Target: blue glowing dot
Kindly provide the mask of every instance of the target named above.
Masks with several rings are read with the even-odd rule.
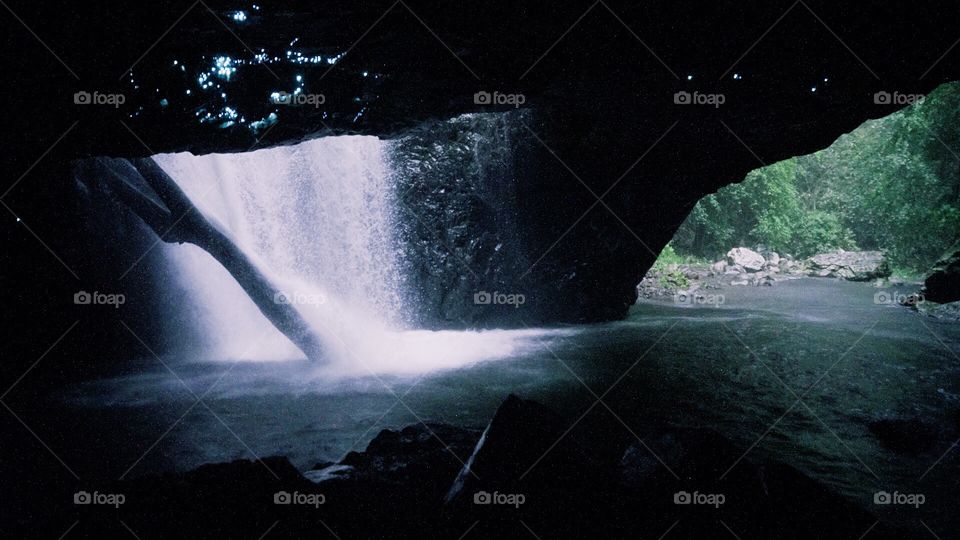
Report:
[[[823,82],[827,83],[825,82],[828,82],[828,78],[824,78],[823,81]]]
[[[236,71],[234,60],[228,56],[222,56],[215,58],[215,65],[211,68],[211,72],[215,72],[218,77],[229,81],[231,77]]]
[[[814,87],[811,87],[810,91],[812,92],[816,92],[817,91],[817,87],[816,86],[812,86]]]
[[[242,22],[246,20],[247,16],[245,12],[243,11],[237,11],[232,14],[232,19],[237,22]]]
[[[693,76],[691,75],[687,75],[687,77],[686,77],[688,81],[693,79]]]
[[[368,72],[366,71],[362,72],[362,74],[365,78],[366,77],[368,76],[368,73]]]
[[[297,75],[296,77],[296,81],[298,82],[302,82],[302,75]]]
[[[178,61],[176,60],[174,60],[173,63],[174,66],[177,66],[178,65]]]
[[[189,89],[186,90],[186,95],[190,95],[191,94],[191,90]]]

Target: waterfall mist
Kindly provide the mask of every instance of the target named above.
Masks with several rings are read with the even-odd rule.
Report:
[[[390,143],[370,136],[327,137],[295,145],[244,153],[195,156],[188,153],[157,155],[154,160],[173,178],[202,214],[240,247],[283,293],[273,300],[290,304],[304,316],[329,351],[329,366],[318,368],[325,377],[335,373],[412,373],[463,365],[480,359],[507,356],[516,350],[517,340],[531,332],[511,331],[431,331],[408,328],[409,310],[401,285],[397,220],[402,217],[387,157]],[[181,305],[201,327],[200,357],[224,360],[278,360],[303,359],[303,354],[261,314],[230,274],[211,255],[193,245],[164,245],[166,256],[187,295]]]

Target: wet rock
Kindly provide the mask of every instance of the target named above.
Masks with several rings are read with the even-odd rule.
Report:
[[[348,453],[338,465],[353,467],[349,475],[353,479],[368,478],[396,482],[417,481],[424,482],[429,478],[452,478],[462,462],[457,458],[466,459],[480,435],[476,430],[465,429],[439,423],[409,425],[400,431],[383,430],[370,442],[365,451]]]
[[[760,254],[748,248],[742,247],[736,247],[727,252],[727,262],[732,265],[740,266],[748,272],[757,272],[762,270],[766,261]]]
[[[353,469],[351,465],[329,464],[322,466],[316,466],[312,469],[303,473],[305,478],[315,483],[320,483],[332,480],[345,479]]]
[[[960,321],[960,301],[943,304],[938,304],[931,302],[918,302],[916,306],[920,312],[932,317],[945,320],[956,321]]]
[[[858,252],[839,250],[834,252],[819,254],[812,257],[807,261],[808,275],[816,277],[831,277],[840,278],[852,281],[867,281],[881,277],[889,277],[891,271],[882,253],[878,251],[862,251]]]

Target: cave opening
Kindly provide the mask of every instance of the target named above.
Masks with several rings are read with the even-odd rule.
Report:
[[[0,207],[0,278],[5,296],[0,428],[6,452],[0,462],[0,530],[10,537],[290,537],[703,538],[915,537],[955,530],[960,418],[960,237],[960,105],[957,7],[936,0],[862,6],[824,0],[698,4],[669,1],[532,4],[512,2],[453,3],[424,0],[197,2],[47,5],[11,0],[1,10],[12,21],[4,72],[11,83]]]

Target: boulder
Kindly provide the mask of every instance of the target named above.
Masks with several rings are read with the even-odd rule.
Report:
[[[743,268],[748,272],[757,272],[762,270],[766,261],[760,254],[748,248],[742,247],[736,247],[727,252],[727,262],[732,265],[737,265]]]
[[[849,251],[840,250],[816,255],[807,260],[808,275],[818,277],[831,277],[840,278],[852,281],[867,281],[882,277],[889,277],[891,271],[882,253],[878,251]]]
[[[710,271],[718,275],[726,273],[727,265],[726,261],[717,261],[710,266]]]
[[[960,249],[955,249],[952,253],[944,257],[936,263],[930,275],[926,278],[922,292],[926,300],[939,303],[947,303],[960,301]]]
[[[596,457],[598,442],[590,449],[584,448],[589,442],[579,441],[576,433],[566,434],[569,424],[552,410],[534,401],[525,400],[511,394],[499,407],[447,492],[445,499],[446,503],[471,504],[477,492],[531,493],[534,484],[557,484],[573,486],[585,480],[579,476],[583,470],[597,470]],[[535,467],[548,452],[551,460],[542,467]],[[562,439],[568,439],[561,445],[555,444]]]
[[[745,268],[740,265],[734,264],[732,265],[728,265],[724,273],[727,275],[731,275],[740,274],[746,272]]]

